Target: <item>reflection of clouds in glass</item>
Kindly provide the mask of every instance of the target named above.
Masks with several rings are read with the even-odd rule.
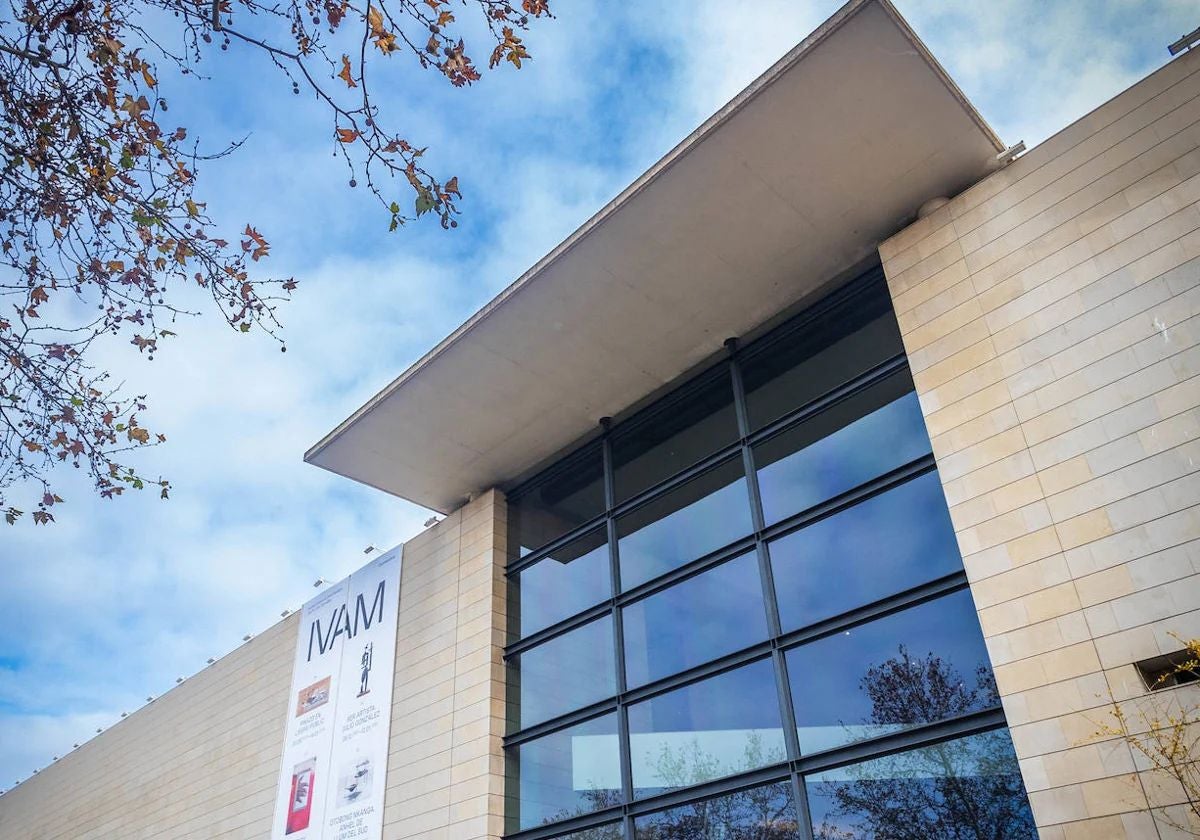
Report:
[[[620,762],[615,714],[608,714],[520,745],[514,751],[516,760],[509,765],[509,771],[517,776],[517,784],[510,787],[510,796],[518,792],[519,801],[510,800],[510,816],[519,813],[517,822],[522,829],[589,812],[619,801],[620,779]]]
[[[770,548],[781,617],[785,630],[805,626],[962,569],[962,563],[937,473],[929,473],[770,543]],[[837,587],[820,584],[836,577]]]
[[[522,571],[519,576],[520,634],[526,636],[580,612],[609,597],[611,593],[608,545],[601,540],[599,547],[590,548],[597,538],[590,534]]]
[[[928,453],[930,446],[915,392],[910,392],[810,445],[758,469],[765,520],[771,524]]]
[[[754,769],[785,760],[786,750],[782,729],[761,729],[757,730],[717,730],[631,734],[630,745],[634,784],[645,796],[650,791],[675,789]]]
[[[763,640],[768,636],[756,555],[750,552],[624,608],[622,614],[626,669],[629,686],[638,686],[686,669]]]
[[[645,795],[661,784],[667,773],[663,760],[672,759],[678,764],[673,772],[696,772],[697,761],[707,756],[721,768],[734,760],[770,762],[768,755],[783,749],[782,726],[778,707],[773,665],[768,658],[631,705],[628,710],[631,743],[646,744],[635,755],[639,762],[634,765],[633,785]],[[681,750],[693,737],[697,739],[698,753],[686,757]],[[758,753],[748,752],[751,734],[757,739]]]
[[[612,617],[607,615],[520,654],[517,661],[520,672],[520,691],[519,726],[526,727],[611,696],[615,693],[615,659],[613,649]]]
[[[752,529],[745,479],[739,479],[619,539],[619,549],[622,586],[627,589],[713,551],[750,533]]]

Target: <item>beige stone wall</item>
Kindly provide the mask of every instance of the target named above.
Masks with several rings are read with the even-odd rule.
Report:
[[[293,615],[0,797],[0,839],[31,840],[267,838],[270,833],[299,616]],[[384,837],[477,840],[501,836],[504,606],[503,574],[505,505],[502,498],[489,492],[406,544],[403,567]]]
[[[503,830],[503,791],[504,675],[502,655],[506,631],[506,598],[504,575],[507,507],[501,494],[491,490],[405,545],[395,694],[383,838],[390,840],[421,837],[430,840],[478,840],[501,837]]]
[[[112,838],[263,838],[271,822],[299,615],[278,624],[0,797],[0,837],[25,840]]]
[[[1149,701],[1131,663],[1181,647],[1171,635],[1200,636],[1200,92],[1200,50],[1180,58],[881,245],[880,251],[1036,820],[1046,838],[1151,838],[1176,836],[1149,811],[1177,800],[1176,792],[1144,769],[1125,743],[1098,735],[1110,694],[1134,711],[1164,699],[1162,692]],[[1166,693],[1199,704],[1196,688]]]

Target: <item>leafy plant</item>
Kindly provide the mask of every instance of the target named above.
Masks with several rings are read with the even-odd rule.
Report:
[[[391,129],[372,98],[372,68],[403,53],[460,87],[481,78],[459,29],[459,13],[481,14],[491,41],[488,65],[521,67],[530,57],[520,35],[533,18],[551,15],[545,0],[301,0],[9,0],[0,13],[0,292],[0,505],[10,525],[25,514],[9,497],[14,487],[33,488],[32,521],[45,525],[63,499],[50,484],[54,467],[63,463],[86,470],[101,497],[153,485],[165,499],[170,481],[144,476],[127,463],[127,452],[166,440],[141,422],[146,396],[123,394],[112,374],[94,363],[98,344],[123,338],[150,359],[172,335],[178,316],[192,314],[179,299],[185,285],[203,290],[206,309],[240,333],[260,330],[280,340],[275,307],[296,289],[296,279],[263,277],[257,270],[272,246],[253,224],[238,224],[239,235],[220,234],[198,191],[198,172],[205,161],[234,152],[236,143],[203,155],[187,127],[170,123],[165,79],[197,75],[197,66],[213,53],[238,48],[265,56],[299,94],[305,88],[327,107],[332,123],[328,140],[349,168],[352,188],[360,179],[386,212],[391,229],[429,213],[445,228],[456,227],[461,193],[457,177],[436,177],[423,164],[425,148]]]
[[[1109,710],[1111,721],[1100,726],[1096,736],[1120,738],[1148,764],[1149,768],[1167,783],[1166,787],[1179,807],[1177,817],[1170,808],[1154,810],[1154,817],[1185,835],[1200,837],[1200,705],[1195,703],[1194,688],[1141,697],[1130,703],[1113,702]],[[1184,648],[1151,683],[1150,688],[1155,690],[1200,680],[1200,639],[1185,640],[1175,636]]]

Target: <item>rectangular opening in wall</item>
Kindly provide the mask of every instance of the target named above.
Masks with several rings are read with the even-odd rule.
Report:
[[[1152,691],[1165,689],[1184,684],[1200,681],[1200,663],[1193,648],[1187,648],[1168,654],[1143,660],[1134,664],[1148,689]]]

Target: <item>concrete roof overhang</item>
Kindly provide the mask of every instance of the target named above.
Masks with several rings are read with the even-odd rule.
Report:
[[[474,493],[519,477],[597,429],[597,420],[626,410],[720,351],[726,337],[743,336],[873,253],[879,243],[912,219],[918,206],[934,196],[952,196],[996,168],[1002,143],[887,0],[852,0],[498,296],[309,450],[305,461],[438,511],[449,512]]]

